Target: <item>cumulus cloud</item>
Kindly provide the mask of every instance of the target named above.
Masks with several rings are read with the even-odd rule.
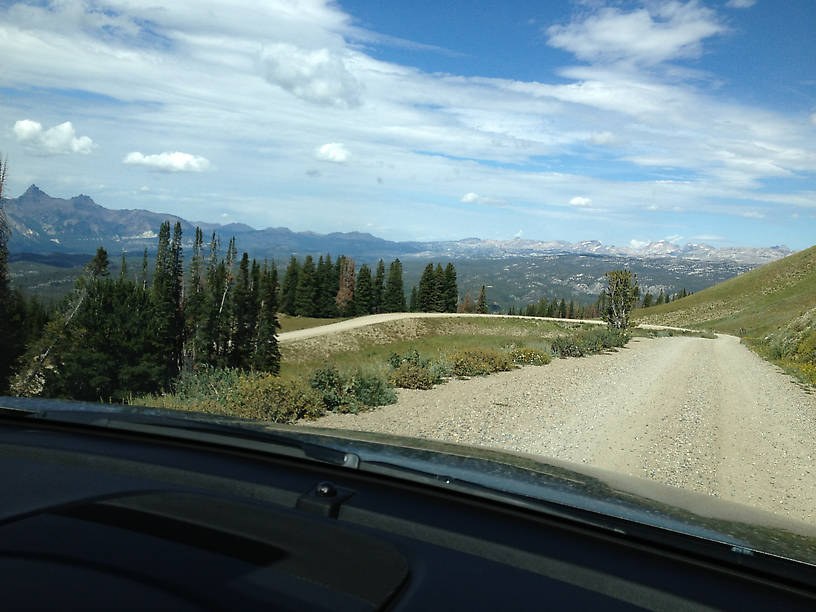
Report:
[[[90,154],[95,147],[92,139],[86,136],[77,137],[75,130],[70,121],[66,122],[45,130],[40,122],[24,119],[15,122],[13,129],[16,139],[30,151],[37,154],[46,155],[54,155],[75,153],[82,154]]]
[[[701,54],[701,40],[721,32],[725,29],[717,20],[713,11],[701,6],[692,0],[686,3],[674,2],[649,3],[647,7],[627,12],[611,7],[601,9],[582,20],[574,21],[567,25],[555,25],[547,29],[548,42],[551,46],[570,51],[580,59],[602,63],[625,61],[643,65],[655,65],[668,60],[684,57],[696,57]]]
[[[509,204],[506,201],[480,195],[474,192],[468,192],[459,200],[463,203],[474,203],[486,206],[505,207]]]
[[[318,104],[349,108],[360,106],[362,86],[347,68],[342,58],[338,55],[325,48],[313,50],[303,49],[287,43],[277,43],[266,47],[261,51],[260,60],[264,76],[268,82],[280,87],[301,99]]]
[[[728,0],[726,6],[733,8],[749,8],[753,6],[756,2],[756,0]]]
[[[570,199],[569,204],[570,206],[581,207],[585,207],[591,205],[592,199],[580,196],[577,196]]]
[[[165,172],[202,172],[207,170],[211,167],[210,161],[203,157],[181,152],[164,152],[157,154],[145,155],[140,152],[132,152],[127,154],[123,160],[123,164],[138,165],[145,166],[154,170]]]
[[[344,163],[349,159],[350,153],[343,143],[327,143],[315,149],[315,156],[318,160],[339,163]]]

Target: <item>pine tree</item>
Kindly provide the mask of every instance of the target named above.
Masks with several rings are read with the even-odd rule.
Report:
[[[418,293],[416,285],[413,285],[409,301],[409,308],[408,306],[410,312],[418,312]]]
[[[644,295],[643,300],[643,306],[644,308],[651,307],[653,304],[653,295],[648,292]]]
[[[92,276],[104,276],[106,277],[110,275],[110,261],[108,258],[108,252],[102,247],[97,247],[96,254],[89,264]]]
[[[316,276],[316,269],[311,255],[307,255],[299,274],[295,297],[295,315],[310,317],[316,316],[316,305],[315,300],[317,291]]]
[[[184,320],[182,306],[182,296],[183,270],[182,266],[181,225],[177,222],[174,228],[172,242],[170,238],[170,222],[164,222],[160,228],[155,272],[152,293],[152,299],[154,308],[153,329],[153,338],[163,375],[162,384],[166,385],[178,374],[182,360]]]
[[[558,316],[561,318],[566,318],[567,310],[566,304],[564,298],[562,298],[559,304],[558,311]]]
[[[281,301],[280,308],[281,312],[291,316],[295,315],[295,307],[296,291],[299,278],[300,267],[296,258],[292,256],[286,269],[281,290]]]
[[[7,388],[7,381],[12,372],[12,368],[16,355],[12,355],[9,348],[13,343],[15,332],[13,324],[14,312],[12,301],[12,292],[10,286],[8,267],[9,258],[8,243],[10,236],[10,227],[6,215],[2,197],[3,187],[6,175],[7,162],[0,157],[0,348],[0,394],[4,394]]]
[[[480,314],[488,314],[488,308],[486,300],[485,285],[482,285],[478,297],[476,307],[476,312]]]
[[[446,305],[445,298],[446,280],[444,270],[439,262],[434,269],[434,284],[433,303],[432,307],[434,312],[445,312]]]
[[[575,318],[575,306],[573,300],[571,300],[568,305],[567,308],[566,314],[566,318],[571,319]]]
[[[373,282],[372,294],[373,296],[373,312],[376,313],[384,312],[385,271],[385,266],[383,261],[381,258],[378,263]]]
[[[419,282],[419,286],[417,292],[417,307],[420,312],[432,312],[439,298],[437,281],[434,269],[433,263],[428,263],[424,270]]]
[[[458,298],[457,277],[455,267],[450,261],[445,268],[445,279],[444,288],[442,296],[444,312],[456,312],[458,303]]]
[[[462,302],[457,306],[457,312],[462,313],[474,313],[475,307],[469,290],[467,290],[464,297]]]
[[[369,267],[363,263],[357,275],[355,294],[356,315],[367,315],[374,313],[374,301],[371,272]]]
[[[121,256],[120,271],[119,279],[123,281],[126,280],[128,269],[126,255],[127,254],[123,251]]]
[[[548,306],[546,298],[541,298],[538,303],[535,309],[535,316],[540,317],[546,317],[548,313]]]
[[[660,293],[657,298],[656,305],[660,305],[665,303],[665,296],[663,290],[661,289]]]
[[[145,248],[143,254],[141,273],[139,281],[143,291],[147,291],[148,265],[148,250],[149,249]]]
[[[339,287],[335,299],[337,311],[341,316],[352,316],[356,313],[355,298],[355,261],[351,258],[342,257],[337,260],[341,267],[339,281]]]
[[[398,257],[390,264],[388,277],[385,288],[383,300],[384,302],[384,312],[404,312],[406,307],[402,274],[402,265]]]
[[[200,227],[196,227],[193,245],[193,253],[190,263],[188,286],[186,293],[184,306],[185,318],[185,344],[183,352],[185,360],[185,367],[192,367],[199,359],[198,350],[200,340],[201,328],[205,315],[204,311],[205,297],[203,279],[203,234]]]
[[[228,363],[230,367],[245,369],[250,367],[251,358],[255,352],[253,344],[256,332],[257,316],[257,306],[251,282],[250,266],[248,254],[244,251],[239,265],[239,269],[231,299],[231,309],[232,321],[230,326],[232,330],[229,346]]]
[[[278,303],[277,299],[278,287],[278,275],[275,265],[269,266],[265,262],[261,274],[259,290],[259,298],[260,298],[255,351],[252,364],[254,369],[270,372],[277,375],[279,371],[281,358],[276,335],[279,327],[277,316]]]

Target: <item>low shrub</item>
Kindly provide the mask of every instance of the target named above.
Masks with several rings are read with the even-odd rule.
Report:
[[[545,350],[524,347],[512,349],[510,353],[510,358],[515,364],[538,365],[546,365],[550,363],[551,359],[550,355]]]
[[[484,375],[501,371],[507,371],[512,369],[513,365],[508,355],[495,350],[485,349],[465,349],[457,352],[450,356],[454,375],[461,377]]]
[[[624,331],[605,327],[596,327],[592,329],[582,330],[571,335],[559,336],[553,339],[551,344],[553,354],[561,358],[572,357],[580,357],[590,354],[597,353],[623,346],[629,341],[630,335]]]
[[[574,357],[581,357],[585,355],[582,345],[579,343],[577,338],[573,336],[558,336],[552,339],[551,344],[552,350],[555,355],[561,358]]]
[[[367,407],[394,404],[397,400],[397,396],[394,390],[388,386],[387,381],[382,377],[376,374],[357,371],[351,377],[348,386],[351,395],[361,404]]]
[[[291,423],[302,418],[314,419],[324,414],[324,406],[321,396],[300,380],[281,378],[268,373],[253,373],[240,378],[236,386],[230,389],[224,403],[230,415],[246,418],[265,420],[278,423]]]
[[[207,365],[198,365],[195,370],[183,370],[174,381],[172,386],[175,396],[182,400],[201,400],[205,398],[219,402],[224,402],[226,390],[236,387],[242,374],[241,370],[230,368],[218,368]]]
[[[409,361],[404,361],[396,368],[389,373],[389,382],[396,387],[410,389],[431,389],[437,383],[441,381],[429,367],[425,367]]]
[[[327,365],[314,371],[309,380],[309,386],[319,394],[326,409],[330,411],[347,412],[355,413],[367,407],[391,404],[396,401],[396,393],[389,387],[384,379],[376,374],[358,371],[350,375],[341,374],[335,366]]]

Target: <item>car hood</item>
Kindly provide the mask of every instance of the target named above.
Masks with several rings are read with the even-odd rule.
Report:
[[[323,428],[305,424],[291,425],[273,424],[221,416],[146,408],[23,398],[0,398],[0,409],[23,412],[30,417],[83,423],[112,428],[129,428],[136,424],[150,427],[150,433],[172,437],[195,434],[205,428],[208,436],[218,435],[220,443],[238,444],[250,435],[254,444],[274,441],[279,444],[268,452],[280,450],[280,441],[300,450],[305,458],[424,483],[464,494],[496,499],[517,506],[580,520],[623,533],[621,525],[657,528],[660,533],[715,544],[737,555],[793,560],[816,568],[816,527],[744,505],[650,481],[567,461],[495,449],[369,432]]]

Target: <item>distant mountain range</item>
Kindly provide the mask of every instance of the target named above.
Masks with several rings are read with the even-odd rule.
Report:
[[[343,254],[360,259],[394,258],[490,259],[565,254],[611,256],[641,259],[666,258],[759,265],[785,257],[792,252],[785,245],[765,248],[716,248],[703,244],[688,244],[682,246],[666,241],[653,242],[639,249],[606,245],[596,241],[572,243],[564,241],[541,241],[525,239],[499,240],[466,239],[454,241],[422,242],[395,242],[358,232],[319,234],[311,232],[294,232],[286,228],[269,228],[258,230],[244,224],[219,224],[189,221],[173,215],[141,210],[114,210],[98,205],[88,195],[79,195],[69,199],[51,197],[32,184],[20,197],[2,201],[12,230],[9,246],[11,253],[92,253],[102,244],[112,255],[121,252],[139,253],[145,249],[155,250],[158,229],[163,221],[181,222],[186,243],[190,240],[197,225],[207,234],[216,231],[224,241],[234,235],[240,248],[257,257],[285,258],[292,254],[300,255],[326,253]]]

